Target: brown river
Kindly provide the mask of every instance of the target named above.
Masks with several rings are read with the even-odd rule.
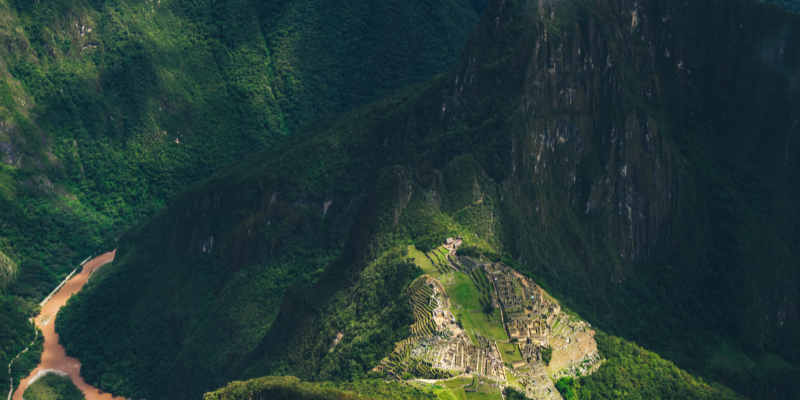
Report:
[[[69,376],[76,385],[84,394],[87,400],[110,400],[114,399],[111,394],[105,393],[101,394],[99,390],[87,384],[80,375],[80,362],[76,359],[66,356],[65,350],[59,343],[58,335],[54,329],[54,323],[58,312],[71,296],[81,290],[88,280],[90,275],[101,266],[114,260],[115,250],[95,258],[85,264],[81,273],[73,276],[43,307],[40,314],[35,320],[36,325],[44,334],[44,350],[41,358],[41,362],[31,374],[20,382],[20,387],[13,393],[13,400],[23,400],[23,394],[32,378],[41,372],[47,370],[61,371]]]

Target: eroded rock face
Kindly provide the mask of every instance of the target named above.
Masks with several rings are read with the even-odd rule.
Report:
[[[517,101],[516,110],[496,138],[506,154],[503,178],[513,200],[526,205],[528,217],[547,223],[548,217],[557,206],[553,202],[567,202],[574,211],[604,221],[605,240],[613,240],[619,259],[633,261],[649,259],[660,248],[670,248],[669,220],[678,213],[677,198],[680,154],[667,136],[659,132],[667,122],[654,110],[662,101],[659,85],[659,59],[663,53],[659,48],[659,28],[650,24],[654,13],[645,8],[645,2],[599,2],[576,6],[556,2],[528,2],[520,6],[527,10],[517,42],[510,62],[498,68],[497,75],[505,92]],[[476,65],[490,64],[492,57],[468,48],[459,68],[451,93],[442,108],[455,110],[462,98],[488,93],[497,82],[484,83]],[[484,25],[482,29],[502,31],[511,23],[503,18],[504,1],[498,1],[489,6],[497,15],[496,23]],[[597,8],[597,17],[580,18],[574,8]],[[558,192],[557,196],[531,195],[532,189],[544,188]],[[521,72],[503,69],[522,67]],[[464,115],[446,116],[442,116],[459,119]]]
[[[646,262],[674,265],[673,275],[692,279],[679,290],[691,298],[684,318],[690,323],[726,332],[752,344],[753,351],[767,350],[797,360],[796,336],[786,325],[798,326],[798,266],[797,209],[799,175],[796,107],[800,100],[800,23],[796,16],[754,2],[703,0],[674,3],[638,0],[569,2],[549,1],[519,1],[525,16],[516,19],[507,16],[510,1],[492,1],[485,18],[467,48],[441,102],[427,111],[441,115],[442,126],[478,125],[504,105],[510,110],[496,129],[488,128],[476,144],[493,150],[481,163],[506,192],[507,206],[519,212],[502,224],[513,227],[501,243],[525,266],[554,277],[564,274],[583,279],[597,297],[585,304],[609,322],[621,317],[613,303],[615,288],[646,275]],[[697,318],[713,308],[714,318]],[[515,29],[520,33],[510,39],[506,32]]]
[[[0,289],[4,289],[13,278],[17,271],[17,267],[16,263],[1,252],[0,253]]]
[[[17,160],[18,162],[19,158],[16,151],[10,142],[0,142],[0,150],[2,150],[3,163],[10,165],[14,165]]]

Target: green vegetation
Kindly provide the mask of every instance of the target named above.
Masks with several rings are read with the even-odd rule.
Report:
[[[9,360],[13,359],[11,366],[11,376],[16,384],[28,375],[41,361],[41,354],[43,350],[44,338],[41,331],[36,332],[34,326],[26,319],[20,320],[20,315],[25,315],[21,308],[27,303],[21,299],[15,298],[14,300],[5,302],[2,296],[0,296],[0,307],[5,307],[4,314],[0,314],[0,318],[4,317],[9,319],[1,320],[4,324],[0,326],[0,339],[8,340],[5,349],[0,351],[1,356],[4,352]],[[4,380],[5,389],[8,394],[8,380]],[[15,348],[13,344],[19,344]],[[19,354],[19,358],[14,358]],[[23,352],[26,348],[28,351]]]
[[[451,304],[450,311],[460,320],[466,332],[470,333],[470,338],[475,345],[477,343],[473,333],[478,333],[485,337],[494,338],[501,340],[507,340],[508,338],[503,327],[499,322],[499,316],[493,319],[484,313],[485,304],[491,303],[490,298],[485,294],[486,292],[479,290],[469,276],[463,273],[455,273],[453,284],[445,287],[450,296]],[[494,324],[490,323],[490,319],[496,322]],[[456,308],[460,305],[461,309]]]
[[[385,383],[381,381],[363,381],[347,383],[310,383],[301,381],[293,377],[266,377],[244,382],[232,382],[225,387],[214,392],[205,394],[203,400],[247,400],[255,398],[278,398],[288,400],[359,400],[363,399],[386,400],[423,400],[421,399],[432,400],[436,398],[433,394],[396,383]]]
[[[572,387],[574,386],[574,379],[569,377],[563,377],[557,381],[555,385],[556,389],[560,392],[564,400],[576,400],[577,398],[576,394]]]
[[[766,3],[773,3],[777,4],[781,7],[791,12],[800,13],[800,1],[796,0],[760,0]]]
[[[452,67],[485,5],[485,0],[408,1],[401,6],[355,1],[342,5],[325,0],[272,2],[245,0],[160,1],[156,2],[71,0],[37,2],[11,0],[0,2],[0,59],[0,251],[20,267],[11,282],[0,271],[0,330],[0,364],[5,365],[32,340],[23,321],[36,304],[87,256],[112,248],[124,229],[151,218],[191,182],[207,177],[223,166],[262,149],[320,116],[347,111],[405,86],[428,79]],[[8,381],[0,378],[0,392],[6,392]]]
[[[513,362],[522,360],[521,354],[519,350],[518,345],[513,343],[499,343],[498,341],[497,345],[504,363],[508,364],[510,366]]]
[[[406,381],[417,378],[426,379],[446,379],[453,376],[450,372],[437,368],[432,367],[431,363],[420,359],[411,357],[410,350],[406,343],[408,342],[401,342],[395,350],[382,363],[386,368],[383,372],[387,377]]]
[[[422,272],[409,262],[408,243],[424,253],[435,249],[448,236],[465,238],[462,254],[500,260],[533,278],[566,306],[606,333],[629,338],[675,362],[649,364],[626,350],[611,354],[597,375],[609,380],[572,389],[582,397],[586,386],[611,398],[716,396],[689,373],[725,383],[754,399],[789,399],[799,392],[800,322],[785,308],[798,301],[794,277],[800,245],[798,142],[794,131],[798,100],[790,72],[800,69],[798,16],[745,0],[695,0],[673,3],[645,0],[636,4],[648,16],[635,25],[627,3],[577,1],[548,3],[542,13],[523,14],[493,1],[453,71],[346,114],[319,120],[189,188],[153,220],[120,237],[118,259],[107,274],[73,298],[56,325],[69,353],[84,361],[85,377],[105,390],[131,397],[183,399],[236,379],[292,374],[319,380],[361,380],[408,333],[413,312],[406,288]],[[457,285],[470,285],[475,294],[460,293],[462,325],[479,332],[497,325],[483,325],[483,299],[469,275],[456,274]],[[344,332],[344,340],[330,351],[337,333]]]
[[[25,390],[24,397],[27,400],[84,400],[85,396],[72,381],[69,377],[65,377],[54,373],[48,373],[36,381]]]
[[[487,291],[491,293],[494,291],[493,285],[489,280],[486,275],[483,269],[476,269],[471,273],[474,279],[482,291]]]
[[[437,270],[442,274],[454,272],[454,270],[450,267],[445,255],[446,253],[441,251],[444,249],[440,247],[430,251],[427,255],[431,261],[432,260]]]
[[[483,312],[487,317],[491,318],[493,315],[495,310],[494,306],[490,303],[486,302],[484,306]]]
[[[415,323],[411,325],[411,338],[432,336],[436,330],[435,323],[431,320],[432,311],[438,306],[432,297],[433,293],[432,288],[425,284],[425,278],[423,277],[418,279],[410,285],[409,290],[411,297]]]
[[[653,398],[670,399],[738,399],[743,398],[725,387],[719,390],[708,385],[679,369],[672,363],[629,342],[599,332],[596,337],[600,351],[607,360],[598,371],[589,376],[576,379],[560,379],[556,386],[566,400],[577,399],[649,399]]]
[[[432,393],[440,400],[458,400],[481,399],[503,399],[499,387],[491,386],[488,382],[480,383],[479,378],[472,378],[457,378],[445,381],[438,382],[433,386],[422,386],[422,389],[432,389]]]
[[[541,354],[543,363],[546,365],[549,365],[552,358],[553,350],[552,346],[547,346],[546,348],[542,349]]]
[[[504,393],[506,397],[506,399],[511,400],[523,400],[527,399],[527,398],[524,393],[521,392],[513,388],[510,388],[510,387],[505,389]]]
[[[442,275],[442,271],[438,266],[434,266],[426,255],[426,254],[416,249],[415,245],[411,244],[412,245],[408,245],[408,251],[409,257],[413,259],[414,264],[421,268],[424,273],[429,275],[435,278]]]

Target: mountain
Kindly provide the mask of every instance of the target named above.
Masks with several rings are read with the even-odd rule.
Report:
[[[361,106],[389,92],[425,80],[452,68],[487,1],[475,0],[447,0],[399,2],[342,1],[160,0],[156,1],[100,0],[30,1],[5,0],[0,3],[0,160],[0,266],[0,360],[6,366],[35,336],[27,321],[43,298],[88,255],[114,246],[115,239],[128,227],[155,214],[185,186],[250,153],[258,151],[317,117]],[[0,380],[0,391],[4,390],[7,380]]]
[[[366,377],[407,333],[413,317],[404,289],[420,273],[408,261],[409,241],[426,251],[449,237],[464,237],[463,255],[484,255],[527,274],[571,310],[605,333],[632,341],[717,387],[722,384],[751,399],[790,399],[798,392],[798,252],[800,248],[798,102],[800,16],[754,0],[691,0],[677,3],[652,0],[511,1],[492,0],[452,71],[345,114],[320,119],[182,192],[163,212],[120,237],[116,262],[69,303],[56,325],[68,353],[81,359],[86,380],[115,394],[144,398],[191,399],[235,380],[290,374],[306,380],[357,380]],[[634,347],[625,352],[608,351],[609,362],[596,372],[608,380],[592,383],[596,375],[579,379],[581,397],[602,391],[644,397],[682,380],[673,377],[654,387],[625,380],[624,354],[643,355]],[[640,377],[663,377],[645,356]],[[680,390],[664,397],[693,398]]]
[[[234,382],[222,389],[203,397],[207,400],[228,400],[250,398],[254,395],[260,398],[303,399],[312,399],[316,400],[337,399],[355,400],[364,399],[385,400],[394,399],[430,399],[434,398],[410,387],[405,387],[398,384],[386,385],[381,382],[368,382],[352,384],[335,384],[331,383],[315,384],[301,381],[293,377],[268,377],[248,382]]]
[[[570,386],[561,386],[560,392],[564,399],[571,400],[580,398],[605,399],[619,398],[622,392],[629,398],[736,399],[741,399],[727,388],[714,389],[700,382],[658,356],[630,343],[601,335],[599,339],[604,352],[612,357],[598,372],[570,383]],[[450,383],[462,381],[469,383],[472,379],[453,379],[441,386],[442,380],[433,386],[433,390],[407,385],[405,394],[400,391],[396,383],[370,379],[351,382],[331,383],[307,383],[292,377],[264,377],[243,382],[235,381],[216,391],[204,395],[204,400],[233,400],[272,397],[278,395],[288,399],[347,398],[351,396],[365,395],[375,399],[387,398],[407,398],[408,394],[420,398],[448,398],[444,389]],[[507,387],[505,397],[514,400],[522,400],[528,397],[516,390]],[[461,392],[456,398],[466,398],[470,395],[480,396],[480,393]],[[651,373],[658,370],[658,374]]]

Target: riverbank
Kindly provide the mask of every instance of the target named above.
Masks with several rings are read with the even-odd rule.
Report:
[[[55,321],[58,312],[66,303],[72,295],[80,291],[94,271],[113,260],[115,255],[115,250],[86,262],[81,273],[74,274],[72,278],[63,283],[59,291],[52,295],[49,301],[44,304],[40,313],[35,320],[36,327],[42,331],[44,338],[44,348],[40,364],[32,371],[30,375],[21,381],[19,386],[13,393],[12,400],[23,400],[23,394],[30,384],[41,374],[48,370],[60,371],[70,377],[75,384],[84,394],[87,400],[111,400],[115,398],[109,393],[102,393],[97,389],[89,385],[80,375],[80,362],[76,359],[66,356],[64,348],[60,345],[57,334],[54,329]]]

